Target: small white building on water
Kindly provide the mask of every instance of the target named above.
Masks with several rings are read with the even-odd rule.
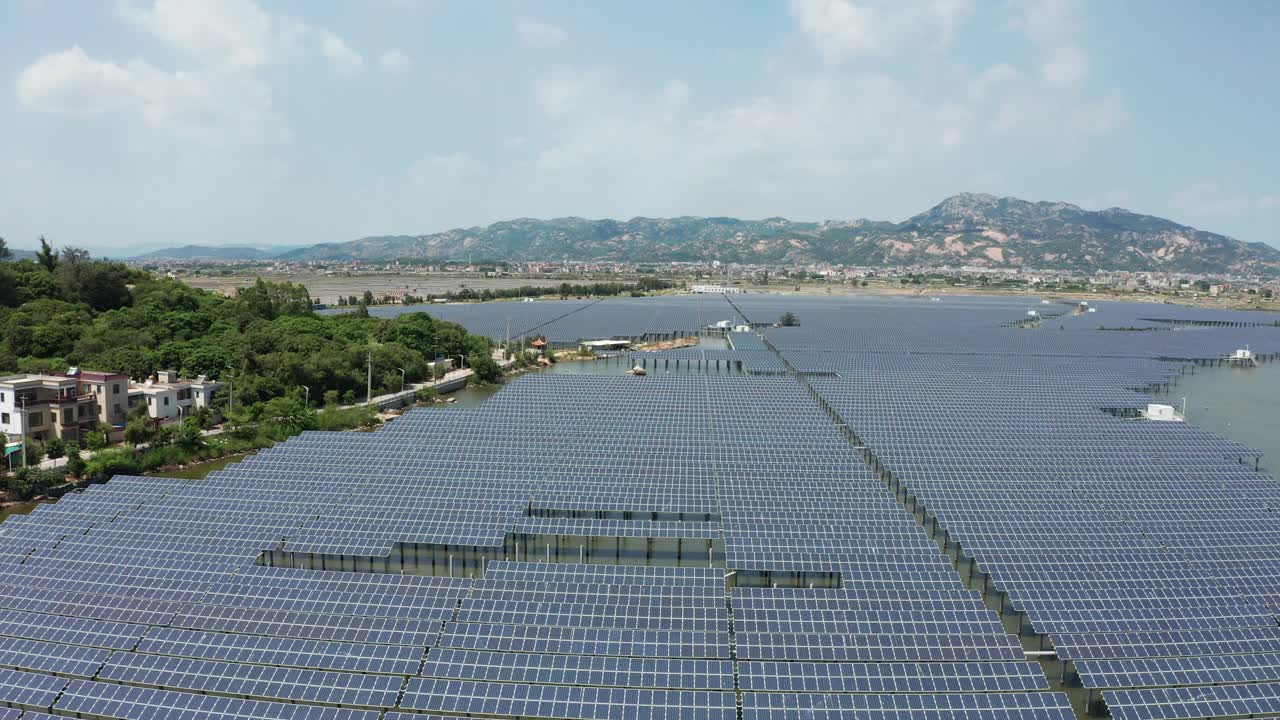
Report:
[[[1166,422],[1180,422],[1184,419],[1181,415],[1177,413],[1172,405],[1156,403],[1149,403],[1143,415],[1147,420]]]

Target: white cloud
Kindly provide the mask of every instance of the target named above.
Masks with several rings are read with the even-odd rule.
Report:
[[[971,0],[931,0],[927,2],[896,0],[790,0],[788,8],[801,30],[812,42],[827,63],[837,63],[859,54],[887,54],[903,46],[942,48],[949,44],[952,35],[973,9]]]
[[[1076,136],[1099,135],[1109,132],[1127,123],[1129,119],[1127,105],[1122,97],[1115,91],[1100,98],[1081,102],[1072,107],[1065,115],[1069,121],[1068,127]]]
[[[981,72],[969,84],[968,95],[971,100],[984,100],[992,90],[1020,78],[1020,73],[1013,67],[1006,63],[998,63]]]
[[[550,116],[562,116],[581,110],[583,98],[590,94],[598,93],[606,82],[606,73],[598,69],[581,69],[559,64],[538,80],[535,86],[535,97],[542,112]]]
[[[1041,74],[1043,82],[1050,87],[1065,89],[1074,88],[1082,82],[1088,73],[1089,69],[1089,61],[1085,53],[1076,46],[1071,44],[1066,44],[1055,48],[1041,68]]]
[[[22,104],[32,109],[65,114],[97,114],[119,107],[128,100],[125,96],[136,95],[137,75],[150,71],[139,63],[130,70],[111,62],[102,62],[89,57],[80,47],[75,46],[68,50],[43,56],[20,73],[17,83],[17,96]]]
[[[663,93],[663,98],[668,105],[673,108],[678,108],[684,106],[687,102],[689,97],[690,91],[689,85],[684,81],[677,78],[668,82],[664,88]]]
[[[412,60],[408,54],[399,49],[392,49],[383,53],[380,59],[380,65],[384,71],[395,74],[409,71],[412,67]]]
[[[343,72],[352,73],[359,72],[363,66],[363,57],[355,51],[339,36],[329,30],[318,30],[323,54],[336,68]]]
[[[20,73],[17,83],[17,97],[29,109],[53,113],[89,115],[118,111],[136,115],[149,127],[181,138],[213,143],[237,140],[270,141],[283,139],[287,134],[272,107],[269,90],[262,84],[241,75],[200,72],[165,72],[141,60],[134,60],[123,65],[91,58],[78,46],[68,50],[43,56]]]
[[[280,142],[290,137],[286,125],[274,107],[271,86],[263,76],[263,68],[292,55],[306,43],[314,42],[329,61],[347,71],[359,70],[364,60],[333,32],[312,28],[299,19],[269,16],[254,0],[153,0],[145,5],[137,0],[118,0],[115,13],[125,23],[149,34],[179,52],[187,66],[167,70],[139,57],[125,62],[91,57],[78,46],[42,56],[19,74],[16,90],[20,102],[29,109],[45,112],[80,115],[113,112],[141,119],[143,126],[174,137],[210,144]]]
[[[150,7],[142,7],[128,0],[119,0],[117,7],[119,15],[127,21],[157,37],[176,49],[208,64],[233,69],[244,69],[264,65],[273,59],[273,19],[252,0],[218,0],[212,3],[205,0],[155,0]]]
[[[809,36],[826,59],[836,61],[848,55],[880,49],[881,38],[876,33],[877,12],[875,8],[857,5],[847,0],[791,0],[789,7],[801,29]]]
[[[1055,45],[1074,35],[1078,27],[1080,11],[1079,0],[1024,0],[1016,5],[1018,12],[1010,20],[1010,26],[1025,33],[1033,42],[1043,46]]]
[[[546,49],[561,45],[567,38],[567,33],[562,27],[545,22],[526,18],[516,20],[515,31],[526,44],[532,47]]]

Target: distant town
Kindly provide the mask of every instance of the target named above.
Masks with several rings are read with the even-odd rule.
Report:
[[[509,288],[525,284],[548,287],[565,282],[626,281],[645,276],[669,280],[677,290],[691,290],[694,285],[716,285],[754,291],[782,291],[853,292],[859,289],[930,292],[1039,292],[1136,295],[1189,303],[1214,299],[1227,306],[1276,310],[1280,279],[1246,275],[1107,270],[1090,272],[977,266],[854,266],[824,263],[799,266],[705,262],[631,263],[596,261],[553,261],[531,262],[465,261],[428,263],[347,261],[343,262],[224,261],[208,259],[128,260],[133,266],[175,278],[197,287],[227,292],[260,276],[304,282],[320,304],[338,304],[338,298],[371,290],[377,304],[395,304],[416,299],[455,299],[459,291],[489,286]]]

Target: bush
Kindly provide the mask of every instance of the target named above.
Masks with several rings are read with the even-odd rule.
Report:
[[[135,475],[141,473],[141,466],[132,451],[124,449],[108,449],[97,453],[91,460],[86,463],[86,476],[94,482],[104,482],[117,475]]]
[[[326,431],[336,431],[369,426],[377,424],[376,413],[372,406],[359,406],[357,407],[327,411],[315,414],[315,429]]]
[[[332,407],[340,404],[341,393],[335,389],[324,391],[323,398],[323,402],[325,406]]]
[[[5,478],[4,488],[9,497],[16,500],[29,500],[39,495],[45,494],[49,489],[63,484],[65,480],[62,475],[57,472],[30,467],[19,468],[12,476]]]
[[[205,447],[205,441],[197,418],[187,417],[177,431],[173,443],[187,452],[197,452]]]
[[[78,453],[69,456],[66,466],[67,474],[77,477],[83,477],[86,469],[86,463]]]
[[[105,449],[108,443],[106,434],[100,431],[96,430],[85,435],[85,444],[88,449],[96,452]]]
[[[432,402],[438,397],[439,393],[434,387],[424,387],[416,390],[414,394],[414,399],[419,402]]]
[[[150,418],[144,415],[136,415],[128,420],[125,430],[124,436],[126,441],[132,444],[137,445],[143,444],[151,442],[155,434],[154,426]]]
[[[26,444],[25,457],[27,466],[37,466],[45,456],[45,446],[37,442],[31,442]]]
[[[184,464],[192,459],[180,448],[173,446],[150,447],[143,453],[139,462],[143,471],[147,472],[170,465]]]

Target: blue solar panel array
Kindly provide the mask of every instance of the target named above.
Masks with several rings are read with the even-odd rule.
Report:
[[[0,523],[0,720],[53,715],[104,718],[408,718],[440,717],[617,719],[950,718],[1066,719],[1074,709],[1025,649],[1053,651],[1066,677],[1124,720],[1280,713],[1280,558],[1270,517],[1280,496],[1273,478],[1252,468],[1257,452],[1190,426],[1133,419],[1148,390],[1175,383],[1189,360],[1218,358],[1246,341],[1263,356],[1280,350],[1280,331],[1250,316],[1109,303],[1088,315],[1063,304],[1043,307],[1040,328],[1016,327],[1029,305],[1011,299],[836,299],[746,295],[430,307],[505,334],[505,312],[525,311],[512,331],[561,338],[679,334],[731,317],[762,325],[793,311],[802,325],[729,335],[730,350],[669,350],[646,358],[755,361],[749,374],[527,375],[478,408],[413,410],[375,433],[306,433],[198,481],[123,476]],[[1160,327],[1139,333],[1096,329],[1103,314]]]

